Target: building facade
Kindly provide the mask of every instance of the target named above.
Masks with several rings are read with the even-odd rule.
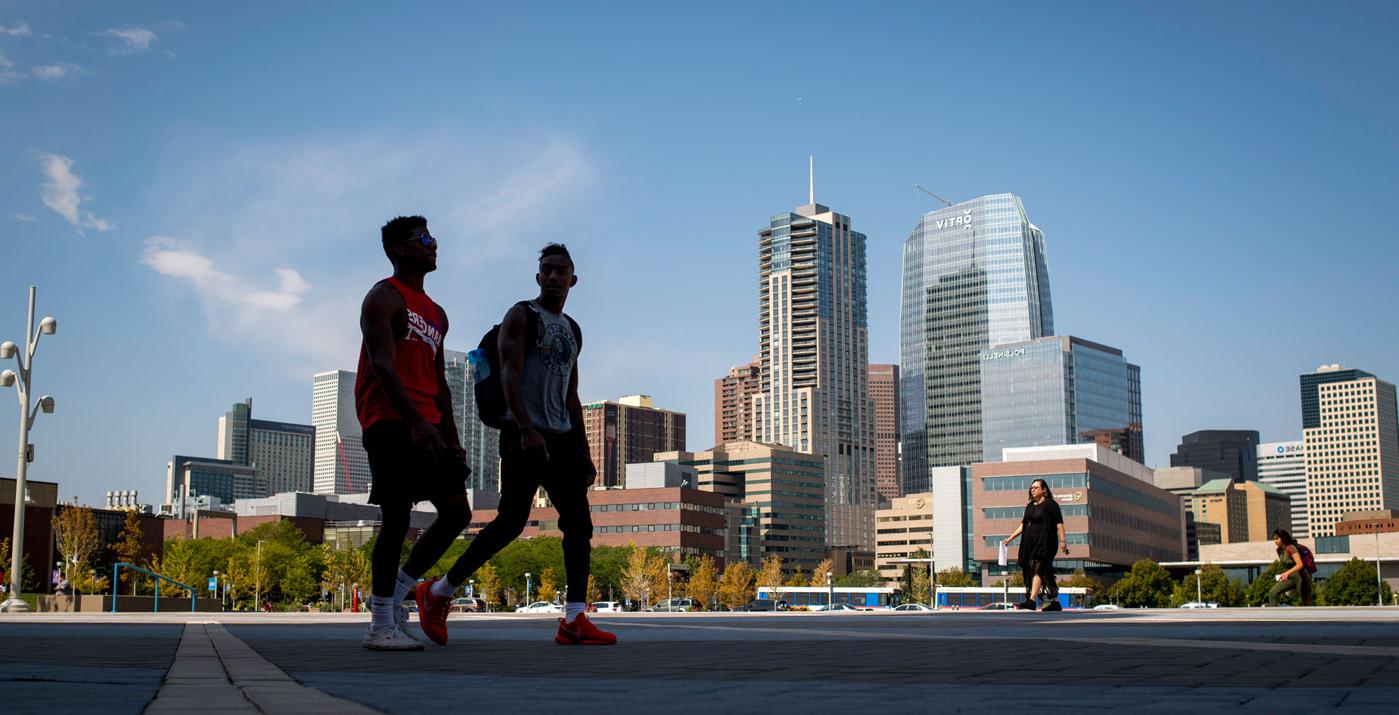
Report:
[[[190,504],[200,497],[210,497],[216,500],[215,504],[230,505],[239,500],[260,498],[267,496],[266,486],[253,466],[226,460],[175,455],[167,464],[166,485],[166,503],[174,507],[172,512],[177,516],[184,516]]]
[[[899,447],[900,442],[899,419],[898,366],[891,364],[870,364],[869,369],[869,393],[875,421],[875,453],[876,489],[881,500],[889,500],[902,495]]]
[[[875,466],[874,415],[869,403],[865,236],[852,230],[849,218],[815,202],[772,217],[768,227],[759,232],[760,387],[753,400],[754,440],[820,456],[825,469],[825,524],[827,545],[874,549],[873,522],[877,499]]]
[[[1092,441],[1086,434],[1098,430],[1121,430],[1136,433],[1139,446],[1142,421],[1140,367],[1126,361],[1121,350],[1070,336],[1054,336],[1000,345],[980,352],[982,462],[999,461],[1004,448],[1061,445]]]
[[[621,487],[625,482],[626,464],[650,462],[655,453],[684,450],[686,440],[686,416],[682,413],[656,408],[648,395],[635,395],[620,398],[617,402],[602,401],[583,404],[584,425],[593,461],[598,471],[596,487]]]
[[[1056,557],[1055,569],[1065,571],[1082,568],[1089,573],[1120,574],[1138,560],[1172,561],[1182,559],[1186,552],[1184,515],[1178,497],[1155,486],[1151,469],[1094,444],[1005,450],[1006,461],[972,465],[972,532],[977,535],[974,557],[983,564],[983,574],[996,562],[999,543],[1021,523],[1030,483],[1036,478],[1045,479],[1063,512],[1070,555]],[[1013,563],[1005,569],[1018,573],[1019,566]]]
[[[894,583],[901,577],[908,559],[913,558],[920,550],[928,557],[934,556],[934,501],[932,491],[893,498],[889,507],[879,509],[876,513],[876,537],[875,566],[882,578],[888,583]],[[962,567],[961,563],[942,565],[935,562],[935,568]]]
[[[723,444],[703,452],[670,452],[653,455],[656,462],[671,462],[696,470],[700,490],[717,494],[734,503],[744,504],[751,510],[739,515],[740,520],[751,518],[753,522],[747,556],[759,559],[774,553],[780,555],[789,571],[799,567],[809,573],[824,557],[825,466],[820,457],[785,447],[748,442]]]
[[[1289,497],[1291,514],[1289,532],[1295,538],[1310,538],[1306,489],[1305,448],[1303,440],[1263,443],[1258,446],[1257,459],[1259,482],[1271,485]]]
[[[292,491],[310,492],[313,488],[315,427],[308,425],[253,419],[252,414],[253,400],[249,398],[232,407],[219,421],[217,458],[255,467],[263,491],[256,496]]]
[[[363,447],[362,432],[355,409],[354,392],[356,373],[352,371],[336,370],[316,374],[313,378],[312,417],[315,435],[313,487],[316,494],[349,494],[368,492],[371,478],[367,455]]]
[[[756,356],[749,364],[732,367],[727,376],[715,380],[714,415],[714,444],[752,440],[754,419],[751,409],[752,397],[758,394],[761,383],[761,356]]]
[[[1335,525],[1348,512],[1399,508],[1399,419],[1396,414],[1396,393],[1394,385],[1372,376],[1342,381],[1315,381],[1319,416],[1315,427],[1304,428],[1304,441],[1309,531],[1312,538],[1334,536]],[[1324,366],[1323,373],[1343,371]]]
[[[900,324],[900,396],[904,493],[928,491],[934,467],[969,465],[983,458],[980,353],[992,346],[1026,341],[1054,334],[1044,234],[1028,220],[1021,200],[1010,193],[984,196],[925,214],[903,246]]]
[[[1171,466],[1193,466],[1224,474],[1234,480],[1254,481],[1258,479],[1257,460],[1257,448],[1260,441],[1258,432],[1254,430],[1202,430],[1185,435],[1170,459]]]
[[[453,418],[457,428],[459,439],[467,455],[467,463],[471,470],[470,487],[475,490],[498,493],[500,476],[499,443],[500,431],[481,422],[476,404],[474,376],[466,352],[444,349],[445,376],[452,398]]]
[[[1186,521],[1186,537],[1187,549],[1186,558],[1193,559],[1198,557],[1199,544],[1221,544],[1222,536],[1220,525],[1212,522],[1201,523],[1196,520],[1193,505],[1194,494],[1204,484],[1213,480],[1221,479],[1228,480],[1227,475],[1195,467],[1161,467],[1153,470],[1153,483],[1158,487],[1175,495],[1180,498]]]

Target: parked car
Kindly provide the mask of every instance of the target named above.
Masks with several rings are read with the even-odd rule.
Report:
[[[1218,602],[1188,602],[1181,605],[1180,608],[1185,609],[1211,609],[1218,608]]]
[[[1092,610],[1121,610],[1121,607],[1118,605],[1110,603],[1104,604],[1099,604],[1092,607]]]
[[[466,612],[471,613],[488,611],[488,606],[484,600],[480,598],[464,597],[452,599],[451,606],[451,612]]]
[[[787,611],[790,607],[787,601],[783,600],[776,600],[765,598],[758,598],[751,601],[747,604],[736,609],[737,611],[752,612],[762,612]]]
[[[616,601],[598,601],[591,604],[594,612],[603,613],[619,613],[623,611],[623,603]]]
[[[1016,604],[1005,602],[994,602],[983,607],[979,610],[1002,611],[1012,611],[1017,609]]]
[[[825,604],[814,606],[809,609],[814,612],[831,612],[835,611],[852,612],[861,610],[848,604],[840,603],[834,604]]]
[[[697,604],[693,598],[683,597],[662,600],[651,607],[644,609],[649,612],[685,612],[697,610]]]
[[[555,603],[543,601],[538,601],[527,605],[518,607],[515,612],[520,613],[563,613],[563,608]]]
[[[891,610],[898,612],[933,612],[934,609],[924,604],[918,603],[905,603],[894,608]]]

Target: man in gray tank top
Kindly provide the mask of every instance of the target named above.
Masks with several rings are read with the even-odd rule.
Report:
[[[512,306],[501,323],[498,346],[501,362],[501,383],[508,408],[506,425],[501,431],[501,497],[496,518],[480,532],[445,576],[429,587],[434,599],[419,611],[426,633],[441,633],[440,643],[446,643],[446,618],[455,590],[492,556],[520,535],[528,519],[535,492],[542,485],[558,513],[568,586],[564,618],[560,618],[555,640],[560,645],[614,645],[617,636],[597,628],[586,615],[592,527],[587,494],[598,473],[590,457],[578,393],[578,356],[582,347],[581,329],[563,310],[570,289],[577,283],[572,258],[563,244],[549,244],[541,251],[536,282],[541,290],[537,299]]]

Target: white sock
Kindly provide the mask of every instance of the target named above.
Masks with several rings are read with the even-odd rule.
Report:
[[[433,595],[442,598],[451,598],[456,592],[458,585],[450,583],[445,575],[435,582],[430,589]]]
[[[392,610],[395,606],[395,601],[391,598],[376,596],[371,596],[370,602],[371,612],[371,627],[376,629],[394,626],[396,622]]]
[[[410,576],[400,569],[397,574],[394,593],[394,605],[401,604],[414,589],[417,583],[416,579]]]
[[[565,608],[565,623],[572,623],[577,617],[586,611],[587,603],[583,602],[567,602]]]

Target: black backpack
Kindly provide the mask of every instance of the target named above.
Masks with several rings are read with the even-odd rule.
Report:
[[[475,400],[479,419],[488,427],[500,429],[506,425],[507,406],[501,381],[501,363],[498,345],[501,324],[496,324],[484,334],[477,348],[468,354],[468,359],[473,375]],[[527,319],[535,334],[536,346],[543,342],[543,326],[538,313],[530,301],[519,301],[515,306],[524,306],[527,310]],[[575,340],[580,351],[582,344],[581,328],[573,319],[565,314],[574,334]]]

